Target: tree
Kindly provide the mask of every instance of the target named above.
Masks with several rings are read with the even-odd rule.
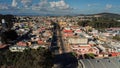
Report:
[[[2,43],[6,43],[4,44],[10,43],[10,41],[16,40],[18,36],[15,30],[7,30],[9,31],[2,32],[1,35],[1,39]]]
[[[9,29],[13,27],[13,22],[14,20],[12,19],[16,18],[12,15],[0,15],[0,22],[1,24],[1,20],[4,19],[5,19],[6,22],[8,26],[8,30]]]
[[[52,68],[53,64],[53,57],[52,53],[48,50],[47,49],[39,48],[38,50],[34,50],[30,49],[26,50],[23,52],[15,52],[13,53],[8,50],[4,51],[5,52],[0,51],[1,56],[0,57],[0,67],[4,66],[5,67],[12,66],[12,68]]]

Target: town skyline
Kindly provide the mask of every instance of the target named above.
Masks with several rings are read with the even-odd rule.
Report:
[[[120,14],[120,8],[119,10],[120,6],[119,3],[120,1],[118,0],[112,1],[114,0],[100,0],[102,1],[96,0],[80,0],[76,1],[74,0],[1,0],[0,3],[0,14],[7,14],[22,15],[68,15],[83,14],[93,14],[105,12]]]

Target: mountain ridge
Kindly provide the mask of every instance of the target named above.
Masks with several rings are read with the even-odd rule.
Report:
[[[34,14],[36,15],[30,14],[19,14],[21,15],[17,14],[19,15],[15,14],[0,14],[0,16],[3,15],[9,15],[22,16],[92,16],[97,15],[108,16],[113,17],[111,16],[115,17],[113,16],[117,17],[120,17],[120,14],[114,13],[103,12],[103,13],[90,14],[74,14],[70,15],[72,14],[68,15],[70,14],[66,15],[62,15],[56,14],[57,15],[49,14],[38,14],[40,15]]]

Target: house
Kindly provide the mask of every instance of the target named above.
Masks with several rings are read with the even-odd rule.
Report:
[[[24,42],[21,41],[16,44],[19,46],[27,46],[27,44],[28,43]]]
[[[63,32],[66,33],[73,33],[73,31],[72,30],[68,30],[64,29]]]
[[[27,49],[28,49],[28,48],[24,46],[20,46],[14,45],[16,46],[10,46],[9,49],[11,52],[22,52]]]
[[[111,52],[110,56],[111,55],[113,57],[120,55],[120,53],[116,52]]]
[[[62,21],[58,23],[61,25],[59,26],[63,26],[63,27],[67,25],[67,23]]]
[[[76,29],[74,33],[81,34],[82,32],[82,30],[78,29]]]
[[[89,44],[93,46],[96,45],[96,42],[92,41],[89,41]]]
[[[0,43],[0,49],[4,48],[8,45],[5,44]]]
[[[63,37],[71,37],[75,34],[71,33],[65,33],[64,32]]]
[[[42,40],[38,40],[37,42],[39,45],[44,44],[44,41]]]
[[[96,46],[103,52],[106,52],[106,48],[101,45]]]
[[[63,31],[63,36],[66,37],[71,37],[75,34],[73,34],[73,30],[72,30],[69,28],[65,28]]]
[[[31,45],[30,48],[33,49],[37,49],[41,46],[39,45]]]
[[[90,45],[71,45],[71,49],[79,55],[84,54],[92,53],[98,55],[99,53],[99,49],[95,47],[91,47]]]
[[[88,43],[88,39],[86,38],[69,38],[68,41],[69,44],[87,44]]]

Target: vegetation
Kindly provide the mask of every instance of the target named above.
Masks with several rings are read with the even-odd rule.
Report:
[[[120,36],[117,35],[112,38],[119,41],[120,41]]]
[[[8,50],[4,52],[5,51],[0,51],[0,56],[1,54],[0,59],[0,68],[3,68],[1,67],[6,68],[10,67],[15,68],[51,68],[53,66],[53,62],[51,61],[53,61],[53,57],[51,52],[48,50],[41,48],[37,50],[32,50],[30,49],[23,52],[17,53],[19,52],[15,52],[13,53]]]
[[[78,21],[78,25],[83,26],[83,27],[88,25],[98,29],[108,28],[113,27],[120,27],[120,22],[116,21],[120,19],[120,15],[116,14],[108,13],[102,13],[97,15],[101,15],[103,17],[95,18],[93,17],[91,21]]]
[[[87,54],[87,55],[93,58],[95,58],[95,54],[91,53]]]
[[[74,52],[72,52],[71,54],[72,56],[76,56],[78,55]]]
[[[94,59],[95,58],[95,54],[91,53],[87,54],[86,54],[83,56],[87,59]]]
[[[1,38],[1,42],[7,44],[9,44],[10,41],[16,40],[18,36],[15,30],[7,30],[9,31],[1,32],[1,36],[0,34]]]
[[[13,23],[11,22],[14,22],[15,17],[12,15],[0,15],[0,22],[2,19],[6,19],[5,20],[7,24],[7,26],[9,29],[13,27]]]
[[[95,21],[80,21],[79,20],[78,25],[83,26],[83,27],[88,25],[98,29],[100,29],[103,28],[101,29],[105,28],[116,27],[120,27],[120,22],[119,22],[112,20],[97,20]]]

